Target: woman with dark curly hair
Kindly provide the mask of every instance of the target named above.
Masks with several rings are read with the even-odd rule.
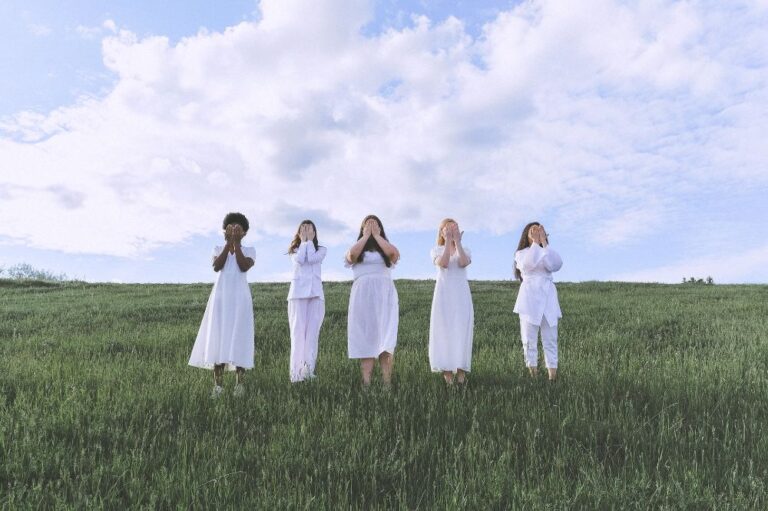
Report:
[[[348,315],[348,355],[350,359],[360,359],[363,386],[369,385],[376,359],[379,360],[384,385],[390,385],[393,366],[393,355],[397,340],[399,314],[398,295],[391,276],[391,268],[400,258],[399,250],[387,240],[381,220],[374,215],[368,215],[361,224],[358,240],[347,252],[345,266],[353,269],[354,279],[350,296]]]
[[[238,396],[244,393],[243,380],[245,370],[253,368],[254,352],[254,324],[252,296],[245,273],[254,265],[255,251],[252,247],[241,246],[241,241],[249,229],[249,222],[242,213],[228,213],[223,222],[225,245],[215,247],[212,257],[212,266],[217,275],[191,355],[188,365],[213,370],[214,374],[214,386],[211,397],[216,398],[220,396],[223,390],[222,384],[224,370],[236,371],[236,385],[233,393]]]

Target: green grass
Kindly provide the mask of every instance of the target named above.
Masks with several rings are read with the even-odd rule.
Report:
[[[256,326],[256,369],[248,374],[248,394],[239,400],[231,397],[232,375],[227,374],[227,394],[217,402],[209,399],[212,374],[186,365],[211,286],[207,285],[98,285],[0,281],[0,506],[7,508],[134,508],[376,509],[381,508],[442,509],[763,509],[768,508],[768,436],[762,432],[768,419],[768,286],[713,286],[592,283],[558,285],[564,317],[560,327],[560,381],[553,385],[527,377],[523,365],[517,316],[510,312],[518,286],[508,282],[472,282],[476,322],[473,368],[467,389],[447,389],[429,369],[427,354],[428,323],[433,281],[397,281],[402,311],[393,390],[361,390],[357,364],[346,359],[346,310],[350,283],[326,283],[326,317],[320,340],[317,382],[295,385],[288,383],[289,337],[284,284],[253,285]]]

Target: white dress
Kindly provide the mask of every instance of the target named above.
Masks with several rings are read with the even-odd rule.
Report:
[[[385,264],[380,253],[366,251],[362,262],[351,265],[345,261],[345,266],[353,268],[354,280],[351,290],[348,313],[348,355],[349,359],[375,358],[384,352],[393,353],[396,345],[399,316],[398,295],[391,274],[391,270]]]
[[[247,281],[246,272],[242,272],[238,266],[235,254],[229,253],[223,268],[218,272],[196,339],[189,362],[189,366],[212,369],[214,365],[224,363],[227,370],[234,370],[238,366],[247,369],[254,368],[254,321],[252,295]],[[243,254],[247,257],[255,259],[255,251],[253,247],[242,247]],[[214,259],[221,253],[223,247],[217,246],[214,251]]]
[[[455,372],[459,369],[469,372],[471,368],[474,320],[473,304],[465,268],[459,267],[459,254],[454,254],[449,258],[448,268],[438,267],[431,311],[429,339],[429,358],[432,371],[437,372],[448,371]],[[445,250],[445,246],[435,246],[431,252],[432,262],[437,265]],[[470,258],[470,251],[464,247],[465,254]]]

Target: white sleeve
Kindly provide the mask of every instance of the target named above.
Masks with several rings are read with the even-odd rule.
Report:
[[[543,258],[545,255],[544,249],[535,243],[526,249],[517,251],[515,255],[515,260],[517,268],[522,272],[530,272],[534,270]]]
[[[430,256],[433,264],[438,266],[438,259],[443,256],[444,247],[438,245],[438,246],[433,247],[430,252]]]
[[[311,264],[322,263],[326,255],[327,251],[326,247],[319,247],[316,250],[313,242],[308,242],[306,249],[306,258],[307,262]]]
[[[307,246],[309,242],[301,242],[299,246],[292,256],[291,258],[293,262],[303,266],[307,261]]]
[[[215,261],[216,259],[221,253],[223,249],[223,247],[221,246],[215,246],[213,250],[212,260]]]
[[[559,254],[554,250],[548,247],[544,249],[545,255],[542,261],[546,269],[550,272],[555,272],[561,269],[563,263],[561,258]]]

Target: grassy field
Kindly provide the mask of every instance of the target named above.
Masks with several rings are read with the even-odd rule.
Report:
[[[4,508],[134,508],[374,509],[385,508],[422,509],[768,509],[768,344],[768,286],[647,285],[608,283],[558,284],[565,317],[560,326],[560,381],[530,380],[523,367],[517,317],[510,312],[518,286],[509,282],[472,282],[476,321],[473,369],[467,389],[449,389],[428,369],[427,346],[432,281],[396,281],[402,306],[394,389],[360,389],[358,365],[346,359],[346,310],[350,283],[326,284],[327,312],[321,336],[317,381],[292,386],[288,381],[289,338],[284,284],[253,285],[256,326],[256,369],[248,374],[248,393],[240,399],[231,396],[232,375],[228,373],[226,395],[218,401],[209,400],[212,374],[186,365],[211,286],[207,285],[127,285],[49,284],[0,280],[0,505]]]

